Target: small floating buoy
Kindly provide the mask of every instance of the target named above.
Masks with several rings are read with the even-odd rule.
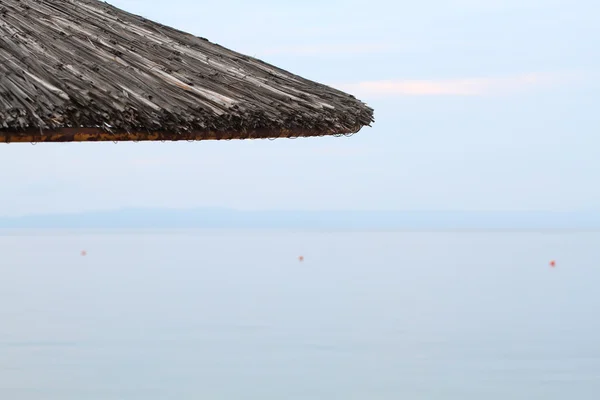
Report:
[[[81,252],[81,256],[87,256],[87,251],[83,250]]]
[[[555,260],[551,260],[549,264],[550,264],[550,267],[555,268],[556,266],[556,262]]]
[[[304,256],[299,256],[298,258],[300,262],[303,262],[304,260]]]

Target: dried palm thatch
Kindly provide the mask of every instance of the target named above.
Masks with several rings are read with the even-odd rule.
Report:
[[[0,141],[16,142],[182,140],[267,138],[333,135],[354,133],[373,122],[373,110],[352,96],[219,46],[208,41],[126,12],[97,0],[1,0],[0,5]]]

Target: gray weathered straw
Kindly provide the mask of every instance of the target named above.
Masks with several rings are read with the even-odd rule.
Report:
[[[234,52],[208,41],[126,12],[96,0],[1,0],[0,5],[0,141],[17,142],[242,139],[333,135],[354,133],[373,122],[373,110],[351,95],[305,79],[256,59]]]

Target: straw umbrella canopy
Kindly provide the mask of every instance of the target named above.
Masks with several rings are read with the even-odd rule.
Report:
[[[352,134],[373,122],[373,110],[351,95],[293,74],[254,58],[246,56],[200,38],[129,13],[97,0],[1,0],[0,5],[0,142],[19,142],[125,141],[239,139],[319,136]]]

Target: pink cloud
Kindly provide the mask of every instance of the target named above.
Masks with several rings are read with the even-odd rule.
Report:
[[[464,96],[503,95],[541,87],[548,87],[572,81],[576,76],[569,74],[532,73],[506,77],[486,78],[473,78],[442,80],[394,80],[368,81],[337,86],[340,88],[358,96],[441,96],[445,95]]]

